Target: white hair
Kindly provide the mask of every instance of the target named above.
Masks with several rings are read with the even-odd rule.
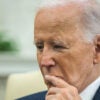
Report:
[[[92,42],[93,39],[95,35],[100,34],[100,5],[98,1],[100,0],[42,0],[42,1],[41,5],[38,6],[39,10],[42,8],[50,8],[54,7],[53,8],[57,6],[60,6],[68,4],[72,2],[78,3],[81,4],[85,3],[84,4],[83,10],[84,10],[82,15],[80,19],[80,23],[82,24],[85,34],[85,36],[87,40]],[[92,3],[94,4],[91,4]]]
[[[92,41],[96,35],[100,34],[100,6],[99,2],[98,2],[95,0],[94,0],[95,2],[95,3],[91,5],[92,4],[88,4],[85,8],[84,6],[84,12],[82,16],[81,22],[83,25],[83,27],[85,32],[86,38],[89,40],[87,41],[91,41],[92,43]]]
[[[89,0],[41,0],[41,5],[40,3],[39,8],[48,8],[55,7],[61,5],[59,6],[69,4],[71,2],[77,2],[78,3],[87,2]]]
[[[41,3],[40,7],[42,8],[43,6],[44,8],[47,7],[45,8],[50,7],[54,7],[60,5],[64,5],[66,2],[66,0],[45,0]]]

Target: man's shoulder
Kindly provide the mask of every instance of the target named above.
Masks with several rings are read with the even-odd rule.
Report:
[[[42,92],[41,92],[30,95],[17,99],[18,100],[45,100],[45,96],[47,92],[48,91],[44,91]],[[100,86],[96,93],[93,99],[94,100],[100,100]]]
[[[16,100],[45,100],[45,96],[47,92],[48,91],[43,91],[41,92],[40,92],[26,96],[18,99]]]

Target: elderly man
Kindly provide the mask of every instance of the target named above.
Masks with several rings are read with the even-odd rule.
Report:
[[[44,80],[48,88],[48,91],[39,93],[24,97],[18,100],[100,100],[100,65],[99,66],[100,60],[100,10],[100,6],[96,1],[90,0],[51,0],[46,5],[41,7],[37,14],[36,18],[35,19],[35,27],[34,38],[37,49],[37,57],[40,68],[44,78]]]

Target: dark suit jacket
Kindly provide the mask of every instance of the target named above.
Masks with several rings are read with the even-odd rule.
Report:
[[[22,98],[16,99],[19,100],[45,100],[45,96],[47,92],[48,91],[44,91],[42,92],[41,92],[27,96],[26,96]],[[91,100],[100,100],[100,86],[96,93],[93,99]]]

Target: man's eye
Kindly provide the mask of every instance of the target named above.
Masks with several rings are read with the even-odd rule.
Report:
[[[36,46],[39,51],[43,50],[44,46],[43,48],[43,45],[38,45]]]
[[[60,45],[54,45],[54,49],[63,49],[64,47]]]

